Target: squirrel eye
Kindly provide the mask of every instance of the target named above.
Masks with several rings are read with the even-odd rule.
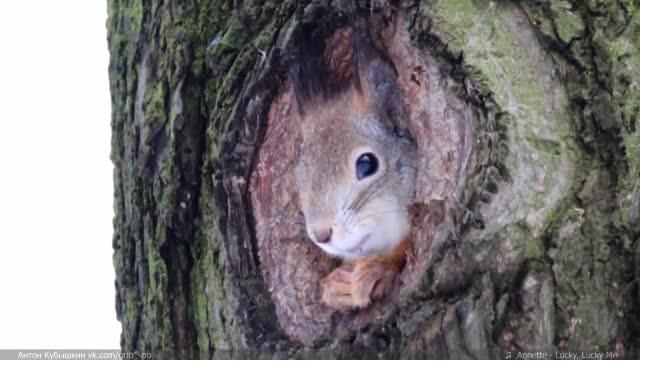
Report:
[[[357,158],[356,165],[356,174],[358,181],[364,178],[374,174],[378,169],[378,161],[376,157],[373,153],[364,153]]]

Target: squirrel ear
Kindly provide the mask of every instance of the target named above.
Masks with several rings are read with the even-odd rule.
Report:
[[[288,73],[288,77],[292,84],[296,100],[298,111],[300,115],[305,115],[305,107],[309,107],[313,100],[323,97],[327,95],[326,87],[327,83],[328,72],[323,62],[323,44],[316,41],[311,38],[310,33],[300,29],[295,34],[297,48],[293,52],[293,60],[290,65]]]
[[[375,108],[379,107],[384,108],[391,102],[393,98],[400,99],[400,94],[398,86],[396,73],[393,68],[380,59],[375,58],[367,63],[366,70],[362,71],[361,70],[364,82],[360,85],[365,89],[363,91],[370,105]]]
[[[375,42],[372,38],[368,29],[369,25],[366,19],[361,22],[355,22],[353,28],[353,60],[354,64],[353,85],[357,92],[365,100],[367,108],[379,110],[386,107],[391,102],[392,98],[400,99],[400,94],[397,82],[397,73],[396,69],[390,62],[386,55],[376,47]]]
[[[379,112],[394,103],[401,98],[395,77],[390,67],[377,59],[373,59],[366,64],[357,69],[354,87],[357,93],[353,97],[353,104],[356,109],[362,111],[366,111]]]
[[[296,104],[298,112],[301,116],[305,115],[306,108],[314,104],[314,101],[326,95],[325,86],[323,82],[323,72],[321,68],[317,68],[314,63],[294,63],[289,70],[289,77],[294,91]]]
[[[311,98],[311,92],[303,76],[304,74],[304,66],[300,63],[295,63],[290,67],[289,72],[289,79],[291,82],[293,90],[295,97],[295,104],[298,112],[302,117],[304,114],[304,108],[306,104]]]
[[[405,136],[408,129],[408,120],[404,105],[403,93],[398,84],[398,75],[396,69],[385,56],[380,55],[373,47],[362,47],[356,51],[356,62],[357,80],[354,85],[357,91],[353,102],[357,109],[377,113],[387,121],[394,133],[399,136]]]

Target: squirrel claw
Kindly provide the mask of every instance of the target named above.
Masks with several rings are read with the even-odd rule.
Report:
[[[357,265],[353,272],[352,289],[354,301],[361,307],[368,305],[370,301],[382,298],[388,294],[394,286],[399,270],[395,269],[391,266],[379,261],[368,260]]]
[[[353,265],[345,264],[336,269],[321,281],[322,297],[322,301],[329,307],[336,310],[346,311],[354,308],[351,290],[352,283],[351,281]]]
[[[322,301],[328,306],[336,310],[346,311],[356,308],[363,308],[369,305],[372,300],[384,297],[393,287],[399,270],[392,269],[386,264],[376,260],[366,260],[356,264],[346,263],[336,269],[321,281],[322,297]]]

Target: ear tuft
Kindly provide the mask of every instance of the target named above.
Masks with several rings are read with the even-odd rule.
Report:
[[[398,76],[395,68],[382,56],[373,49],[370,51],[364,49],[360,52],[356,54],[362,59],[358,61],[358,68],[359,84],[356,85],[359,98],[364,109],[376,114],[385,119],[385,123],[392,125],[392,130],[398,135],[405,135],[408,127],[407,118],[404,107],[403,94],[398,84]]]
[[[398,75],[395,67],[388,57],[386,51],[378,46],[383,43],[375,40],[370,30],[371,24],[368,19],[362,19],[354,22],[352,36],[353,40],[355,73],[353,86],[365,102],[365,104],[371,111],[387,113],[393,109],[392,105],[402,105],[400,90],[397,83]]]
[[[328,77],[328,71],[323,61],[323,54],[324,44],[318,40],[314,40],[310,35],[301,28],[295,34],[297,48],[294,52],[294,57],[288,72],[289,78],[292,83],[299,114],[304,116],[305,110],[314,100],[327,95],[326,89]]]

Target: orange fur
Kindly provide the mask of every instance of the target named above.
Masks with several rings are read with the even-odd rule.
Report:
[[[411,244],[408,237],[397,247],[393,253],[383,256],[373,256],[353,261],[346,261],[321,281],[322,299],[327,306],[337,310],[350,310],[356,308],[364,308],[373,301],[386,296],[395,285],[400,272],[405,264],[407,247]]]

